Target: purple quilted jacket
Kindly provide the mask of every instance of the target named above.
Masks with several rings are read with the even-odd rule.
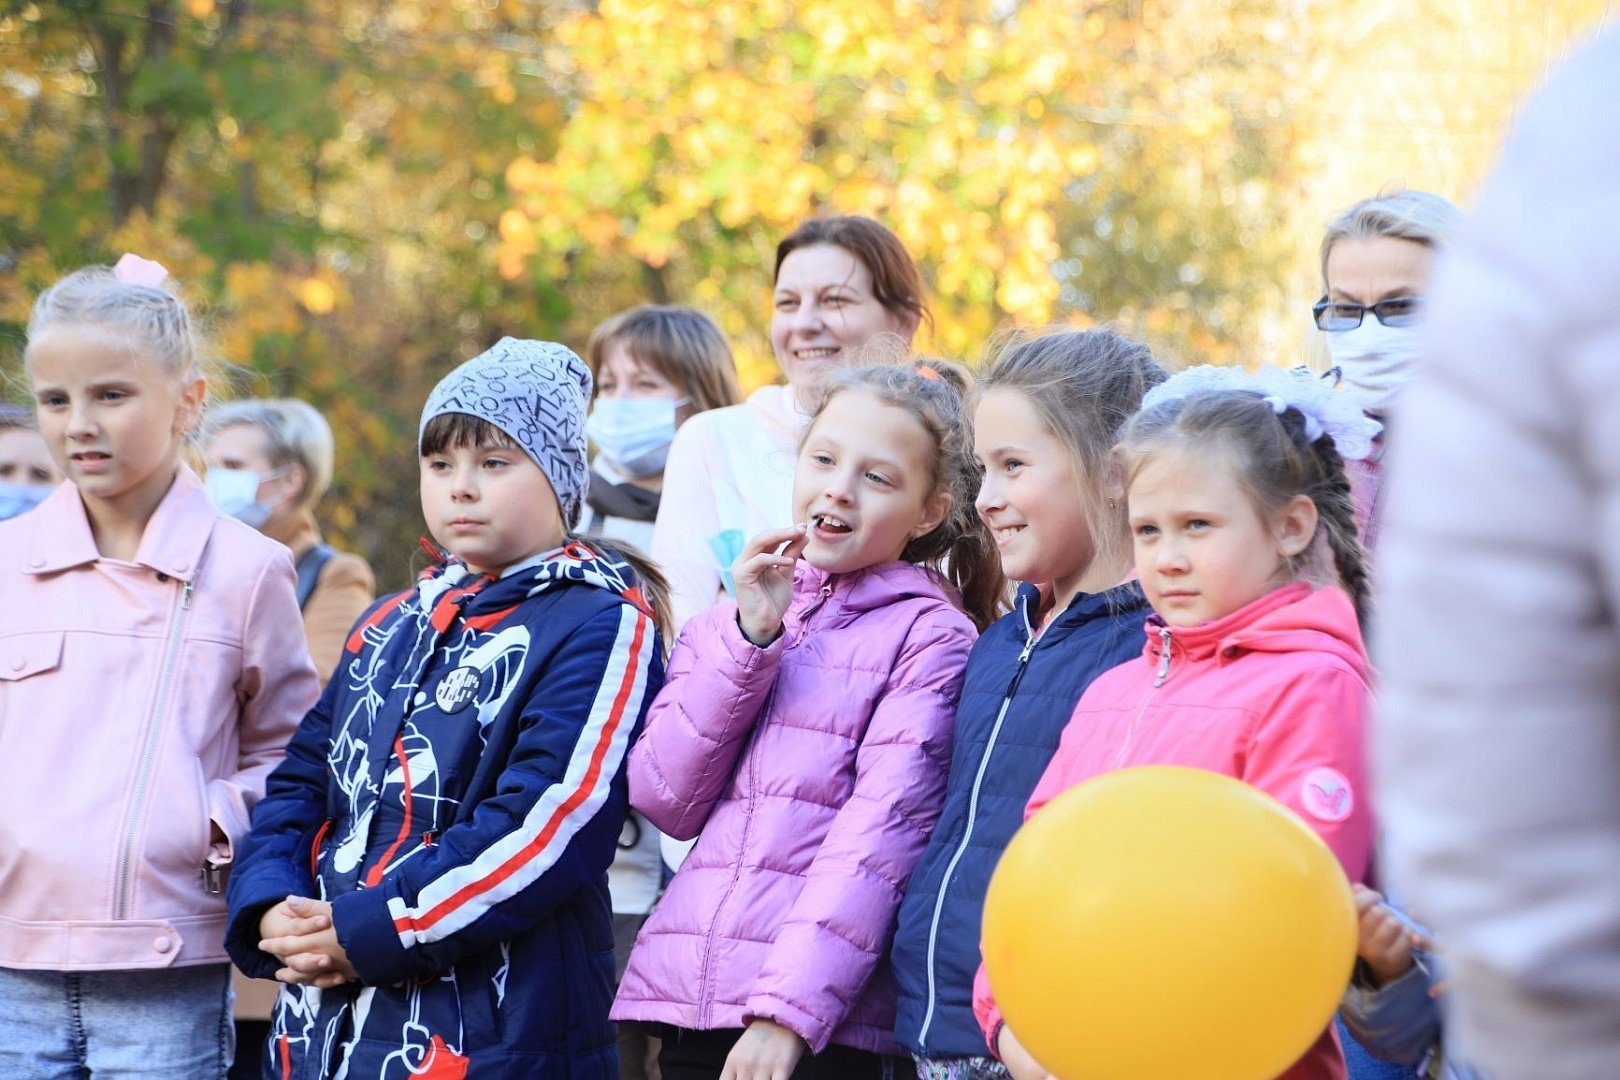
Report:
[[[630,765],[631,802],[659,828],[677,838],[700,838],[637,940],[612,1013],[614,1020],[660,1022],[690,1029],[740,1028],[755,1018],[774,1020],[801,1035],[816,1053],[831,1043],[892,1054],[896,996],[887,960],[899,904],[943,805],[957,699],[975,631],[948,587],[917,566],[896,562],[831,577],[801,562],[782,637],[760,649],[741,636],[734,603],[723,603],[691,621],[682,634]]]

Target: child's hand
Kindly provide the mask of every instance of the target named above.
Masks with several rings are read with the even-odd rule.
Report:
[[[753,538],[733,565],[732,572],[738,607],[739,626],[750,642],[761,648],[769,644],[780,634],[784,617],[792,597],[793,568],[806,543],[808,529],[803,524],[787,528],[767,531]]]
[[[1358,957],[1366,964],[1375,987],[1383,986],[1407,973],[1414,966],[1413,945],[1415,936],[1408,925],[1385,904],[1380,893],[1358,884],[1353,887],[1359,919]]]
[[[769,1020],[757,1019],[749,1024],[728,1056],[719,1080],[788,1080],[808,1047],[804,1040],[788,1028]]]
[[[1412,940],[1414,948],[1430,954],[1437,955],[1443,951],[1436,941],[1429,936],[1414,933]],[[1436,1000],[1445,995],[1449,990],[1449,980],[1443,978],[1432,982],[1428,990],[1428,997]],[[1432,969],[1425,969],[1432,980],[1433,976]]]
[[[1021,1044],[1008,1025],[1003,1023],[997,1039],[997,1049],[1002,1062],[1015,1080],[1056,1080]]]
[[[267,947],[266,941],[315,933],[331,928],[330,905],[325,905],[323,910],[316,909],[312,914],[305,905],[315,902],[300,897],[290,896],[266,911],[259,924],[261,939],[260,948],[280,957],[274,950]]]
[[[306,898],[290,896],[261,918],[261,932],[280,928],[287,932],[267,936],[258,944],[262,950],[276,956],[284,965],[276,974],[277,980],[294,985],[310,985],[325,989],[356,979],[357,974],[340,943],[332,924],[330,903]]]

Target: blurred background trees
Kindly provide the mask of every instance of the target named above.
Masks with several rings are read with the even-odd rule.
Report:
[[[302,396],[327,412],[339,440],[338,482],[324,509],[333,537],[370,557],[385,585],[403,585],[419,524],[412,443],[424,394],[450,366],[506,333],[557,338],[580,348],[594,321],[633,302],[690,302],[711,312],[732,338],[747,386],[775,376],[764,334],[774,243],[804,216],[819,212],[868,212],[895,228],[925,268],[939,322],[924,351],[974,361],[994,329],[1018,323],[1115,321],[1179,362],[1295,362],[1307,347],[1319,227],[1340,206],[1393,183],[1434,189],[1467,204],[1517,101],[1576,39],[1607,20],[1610,0],[1351,0],[884,0],[599,0],[0,0],[0,351],[14,376],[31,296],[66,270],[133,250],[166,263],[206,313],[229,369],[222,393]]]

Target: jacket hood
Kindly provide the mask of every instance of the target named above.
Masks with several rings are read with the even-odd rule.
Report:
[[[945,601],[960,609],[962,602],[956,589],[932,571],[912,563],[898,561],[878,564],[858,571],[830,575],[801,559],[795,568],[793,608],[800,608],[811,601],[813,595],[830,586],[829,597],[836,597],[843,608],[853,611],[867,611],[879,609],[895,602],[918,598]]]
[[[602,589],[652,617],[652,608],[632,567],[620,556],[608,549],[575,540],[508,570],[499,578],[471,571],[462,560],[427,546],[440,562],[422,572],[415,587],[423,610],[435,612],[435,624],[444,620],[440,612],[452,606],[466,617],[502,613],[529,597],[558,587],[577,586]]]
[[[1167,636],[1173,651],[1195,660],[1215,657],[1222,665],[1248,652],[1288,653],[1306,651],[1326,652],[1338,656],[1365,680],[1369,675],[1366,653],[1354,607],[1347,594],[1337,587],[1315,587],[1301,581],[1276,589],[1226,617],[1188,628],[1168,627],[1157,614],[1147,620],[1145,657],[1156,664]]]
[[[811,417],[800,408],[792,387],[772,384],[764,386],[754,391],[742,405],[756,414],[767,429],[796,444],[809,424]]]

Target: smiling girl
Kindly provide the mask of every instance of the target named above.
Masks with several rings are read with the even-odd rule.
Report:
[[[974,629],[992,619],[1001,582],[987,534],[971,509],[976,486],[959,373],[942,365],[862,369],[836,377],[803,442],[794,483],[794,526],[757,535],[736,563],[737,601],[719,605],[687,625],[671,659],[670,677],[631,760],[632,802],[660,828],[678,838],[702,836],[638,940],[615,1006],[615,1019],[649,1023],[663,1036],[663,1078],[872,1077],[898,1074],[892,1035],[895,991],[886,964],[895,911],[942,805],[954,709]],[[968,604],[938,571],[946,561]]]
[[[1129,569],[1129,541],[1122,502],[1110,488],[1109,453],[1124,422],[1165,374],[1146,347],[1107,330],[1057,332],[1010,342],[990,364],[979,384],[973,453],[984,472],[975,509],[995,538],[1001,568],[1019,586],[1015,608],[986,631],[971,655],[955,723],[955,744],[944,811],[900,910],[893,966],[900,993],[895,1039],[916,1055],[922,1077],[967,1080],[1004,1076],[999,1064],[989,1059],[970,1005],[983,903],[994,864],[1022,821],[1023,810],[1081,693],[1093,678],[1136,653],[1148,607],[1137,583],[1124,581]]]

